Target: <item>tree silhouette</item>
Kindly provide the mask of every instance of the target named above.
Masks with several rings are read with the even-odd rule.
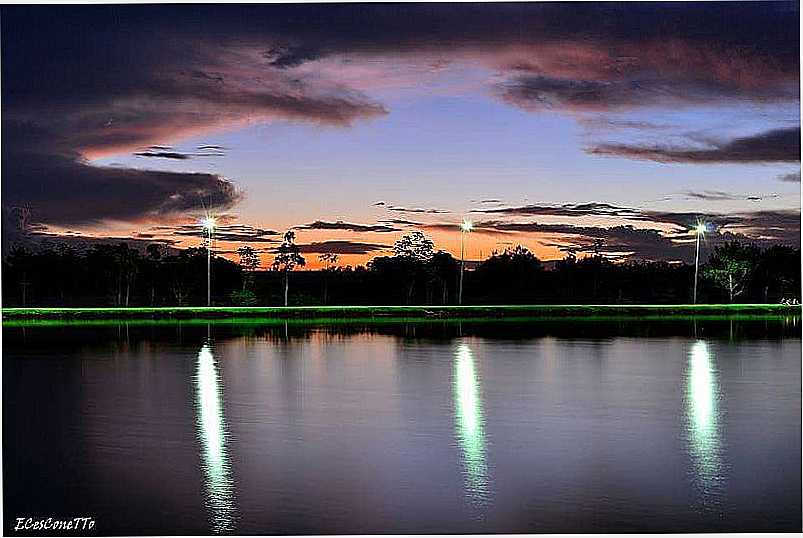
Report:
[[[95,245],[86,257],[89,265],[103,268],[103,274],[101,278],[106,281],[110,293],[112,297],[112,304],[116,306],[129,306],[141,262],[140,252],[123,243],[115,245]]]
[[[440,287],[441,295],[441,304],[448,304],[450,284],[453,286],[459,276],[460,266],[458,261],[450,253],[443,251],[439,251],[430,258],[427,266],[429,275],[429,279]]]
[[[799,284],[801,263],[800,250],[782,245],[776,245],[769,248],[761,254],[754,277],[759,293],[757,294],[763,302],[769,302],[770,291],[777,302],[787,299],[787,295],[790,291],[793,297],[797,297],[797,292],[800,288]]]
[[[243,280],[243,284],[242,291],[245,292],[248,284],[249,286],[252,282],[254,272],[260,268],[261,261],[257,252],[250,246],[246,245],[238,248],[236,251],[239,257],[239,264],[245,274]]]
[[[69,246],[52,240],[29,245],[26,249],[13,244],[2,260],[2,290],[4,306],[95,306],[200,305],[206,303],[206,251],[202,248],[179,249],[161,244],[102,244]],[[534,255],[522,247],[494,254],[466,275],[470,284],[470,302],[484,304],[608,302],[622,304],[676,304],[688,300],[694,267],[688,264],[631,260],[616,263],[603,257],[588,256],[578,259],[570,253],[546,271]],[[321,296],[326,304],[426,304],[455,302],[460,263],[445,252],[437,252],[425,263],[412,255],[374,257],[366,267],[334,267],[335,257],[322,257],[327,269],[305,272],[294,278],[295,304],[321,304]],[[776,302],[800,298],[800,249],[776,245],[764,250],[737,244],[719,248],[702,269],[701,291],[707,302]],[[252,304],[264,296],[281,305],[284,284],[283,257],[288,258],[287,271],[300,265],[293,255],[295,245],[293,240],[277,250],[279,272],[255,270],[246,276],[244,267],[218,255],[212,260],[219,304]],[[244,276],[250,277],[247,296],[241,292]],[[600,279],[596,292],[593,285],[596,278]]]
[[[514,248],[507,248],[501,253],[494,251],[490,257],[484,261],[477,267],[474,277],[476,281],[474,287],[487,296],[514,303],[519,303],[532,299],[536,294],[537,287],[536,283],[543,271],[542,263],[534,254],[525,247],[519,245]]]
[[[403,258],[410,258],[419,262],[426,263],[431,259],[434,253],[434,243],[420,231],[414,231],[405,235],[394,243],[394,252],[395,256]]]
[[[28,303],[28,291],[30,284],[28,277],[28,273],[35,264],[32,254],[28,250],[21,246],[14,246],[5,260],[10,266],[15,269],[18,275],[17,279],[19,284],[21,302],[21,306],[25,307]],[[7,275],[9,271],[5,271]]]
[[[272,266],[273,270],[284,272],[284,306],[288,306],[289,272],[295,269],[296,266],[304,266],[306,263],[305,259],[301,256],[299,248],[295,243],[295,233],[292,230],[285,232],[282,244],[276,250],[276,255],[273,261]]]
[[[335,266],[339,259],[339,255],[332,252],[319,254],[318,259],[325,264],[323,271],[323,294],[322,301],[325,306],[328,301],[328,286],[329,274],[333,272],[336,268]]]
[[[329,270],[332,266],[336,264],[339,259],[339,255],[331,252],[327,252],[319,255],[318,259],[325,264],[325,270]]]
[[[230,300],[235,304],[240,305],[253,305],[257,303],[257,298],[255,294],[251,289],[254,283],[254,273],[259,269],[261,262],[259,255],[251,246],[246,245],[238,248],[236,252],[239,258],[239,265],[242,272],[241,285],[241,289],[237,291],[232,291],[229,296]]]
[[[143,262],[143,272],[149,284],[149,305],[154,306],[157,300],[157,288],[162,275],[164,260],[166,256],[164,245],[153,243],[146,246],[146,256]]]
[[[729,302],[733,302],[734,298],[742,294],[745,290],[751,275],[755,268],[759,252],[757,248],[732,241],[717,247],[709,259],[707,266],[704,272],[704,276],[711,280],[716,286],[724,289],[728,293]]]
[[[423,264],[414,258],[405,256],[377,256],[368,263],[370,273],[380,285],[383,291],[383,295],[393,297],[393,301],[401,298],[404,304],[411,304],[415,287],[416,280],[421,271]]]
[[[420,231],[414,231],[405,235],[394,243],[394,258],[375,258],[373,267],[404,282],[405,294],[405,305],[412,302],[416,281],[426,270],[426,265],[434,255],[434,243]]]
[[[559,285],[564,290],[564,296],[570,299],[574,294],[573,284],[575,271],[577,266],[577,248],[572,246],[560,249],[566,252],[566,256],[556,264],[557,273],[565,277]]]

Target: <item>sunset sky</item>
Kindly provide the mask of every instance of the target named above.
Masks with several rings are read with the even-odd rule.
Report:
[[[387,252],[403,233],[417,229],[432,237],[438,247],[460,256],[460,220],[470,217],[477,229],[468,237],[467,258],[475,259],[520,243],[545,260],[561,258],[569,247],[585,253],[599,237],[608,256],[687,261],[694,255],[686,229],[702,216],[714,224],[708,246],[738,234],[762,244],[800,242],[799,10],[797,2],[705,3],[406,4],[95,6],[4,6],[0,11],[2,27],[2,179],[3,243],[66,236],[163,240],[182,248],[200,243],[198,221],[207,205],[219,216],[218,249],[227,253],[246,243],[261,251],[266,266],[283,231],[293,229],[311,268],[323,251],[341,253],[341,264],[359,264]]]

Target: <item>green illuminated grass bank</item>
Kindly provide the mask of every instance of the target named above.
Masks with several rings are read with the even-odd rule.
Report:
[[[3,321],[46,320],[156,319],[302,319],[307,320],[338,319],[355,319],[422,318],[427,319],[510,318],[611,317],[630,316],[635,317],[717,315],[800,315],[802,307],[777,304],[726,304],[722,305],[530,305],[466,306],[395,306],[269,307],[169,307],[147,308],[6,308],[2,310]]]

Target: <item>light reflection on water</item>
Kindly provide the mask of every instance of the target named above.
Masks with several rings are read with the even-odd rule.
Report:
[[[456,347],[455,355],[453,388],[455,403],[455,414],[456,434],[462,454],[462,464],[467,498],[472,504],[483,506],[489,499],[489,484],[486,454],[483,404],[481,397],[479,380],[476,373],[474,359],[471,349],[467,344],[461,343]]]
[[[206,504],[210,512],[212,533],[232,532],[235,527],[234,485],[231,473],[231,467],[227,450],[227,434],[221,395],[221,386],[216,364],[212,349],[208,343],[203,345],[198,354],[195,382],[196,386],[197,433],[202,445],[201,457],[206,491]]]
[[[693,467],[693,483],[700,496],[702,508],[706,510],[715,509],[719,506],[724,485],[719,401],[720,391],[715,360],[707,342],[698,339],[691,347],[687,372],[687,411],[689,451]]]

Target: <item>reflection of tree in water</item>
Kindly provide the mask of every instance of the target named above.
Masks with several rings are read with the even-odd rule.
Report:
[[[214,327],[215,337],[218,342],[236,338],[257,339],[275,343],[292,341],[296,339],[343,339],[358,335],[374,335],[393,336],[414,340],[432,339],[458,340],[464,337],[480,337],[489,339],[528,340],[551,336],[573,340],[579,336],[588,341],[604,341],[614,337],[666,337],[670,336],[712,338],[733,336],[734,340],[757,338],[781,339],[800,336],[800,316],[772,316],[717,316],[671,317],[647,320],[632,316],[621,318],[498,320],[449,319],[412,321],[391,319],[318,321],[249,319],[241,320],[162,320],[119,322],[85,322],[69,326],[70,339],[59,344],[59,351],[89,349],[117,344],[123,350],[125,345],[135,346],[143,342],[168,342],[197,341],[206,337],[208,324]],[[62,330],[58,325],[52,326],[30,323],[23,325],[30,350],[48,348],[53,334]],[[4,336],[12,343],[22,339],[23,326],[4,325]]]
[[[216,328],[217,338],[245,336],[276,343],[310,338],[323,341],[361,335],[393,336],[412,341],[433,339],[460,340],[464,337],[479,337],[491,339],[528,340],[545,337],[574,339],[581,335],[587,344],[604,343],[614,337],[667,337],[671,336],[690,337],[749,339],[754,337],[769,338],[780,338],[799,335],[799,317],[765,316],[738,316],[668,317],[660,319],[645,319],[634,316],[627,316],[620,318],[554,319],[508,320],[501,318],[497,320],[482,319],[398,320],[391,319],[315,321],[294,320],[262,323],[224,324]]]
[[[305,338],[294,337],[290,335],[289,324],[285,323],[278,333],[269,334],[265,339],[273,345],[274,352],[279,359],[280,369],[277,376],[280,381],[281,393],[291,420],[291,426],[295,427],[300,423],[304,400],[304,378],[305,342],[309,340],[309,336]]]

